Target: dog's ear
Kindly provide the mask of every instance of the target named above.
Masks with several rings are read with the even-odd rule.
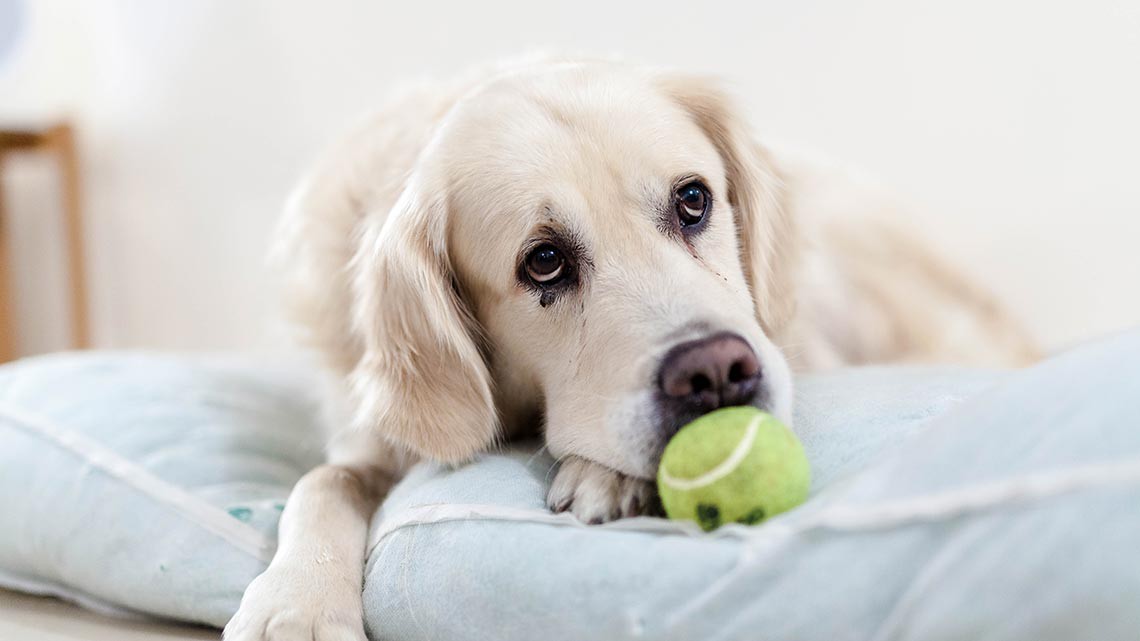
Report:
[[[356,428],[372,430],[422,456],[444,462],[462,462],[494,442],[498,425],[489,375],[477,338],[479,334],[475,321],[464,304],[448,258],[446,202],[439,190],[425,190],[414,175],[386,220],[379,216],[367,216],[352,265],[354,295],[353,325],[364,351],[349,380],[356,413]]]
[[[745,275],[750,287],[758,319],[770,336],[778,333],[791,318],[796,308],[792,278],[798,243],[790,215],[782,206],[781,181],[765,150],[757,143],[731,99],[714,80],[698,76],[669,74],[660,78],[666,94],[682,106],[718,150],[726,172],[729,204],[732,208],[739,238],[741,257]]]

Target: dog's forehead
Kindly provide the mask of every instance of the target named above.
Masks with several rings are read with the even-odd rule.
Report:
[[[586,68],[501,78],[472,93],[452,110],[442,142],[453,176],[463,187],[492,188],[509,193],[520,190],[531,192],[544,185],[591,187],[638,198],[648,182],[677,174],[699,174],[715,182],[723,171],[713,146],[686,111],[643,76]]]

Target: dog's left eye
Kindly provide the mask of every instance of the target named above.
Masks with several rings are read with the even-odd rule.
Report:
[[[711,198],[706,187],[699,180],[682,185],[675,193],[674,202],[675,209],[682,227],[687,227],[698,224],[703,220],[707,212]]]

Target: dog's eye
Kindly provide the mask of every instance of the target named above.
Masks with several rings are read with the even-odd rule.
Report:
[[[676,212],[682,227],[686,227],[698,224],[703,220],[707,212],[711,198],[706,187],[697,180],[686,184],[677,189],[674,199]]]
[[[566,261],[561,251],[552,244],[543,244],[532,250],[525,260],[525,266],[528,276],[537,284],[550,284],[558,280],[565,271]]]

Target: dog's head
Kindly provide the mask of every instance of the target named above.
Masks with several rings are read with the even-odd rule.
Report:
[[[353,267],[356,295],[355,324],[365,353],[351,378],[361,418],[420,454],[443,461],[463,460],[492,443],[501,429],[542,418],[550,451],[556,456],[575,454],[636,477],[651,478],[666,440],[684,423],[720,405],[754,404],[788,420],[792,401],[789,366],[769,338],[788,318],[793,304],[788,265],[794,243],[789,221],[779,207],[777,178],[725,96],[706,79],[616,65],[581,63],[504,74],[470,92],[449,110],[421,155],[394,210],[384,220],[366,221]]]

